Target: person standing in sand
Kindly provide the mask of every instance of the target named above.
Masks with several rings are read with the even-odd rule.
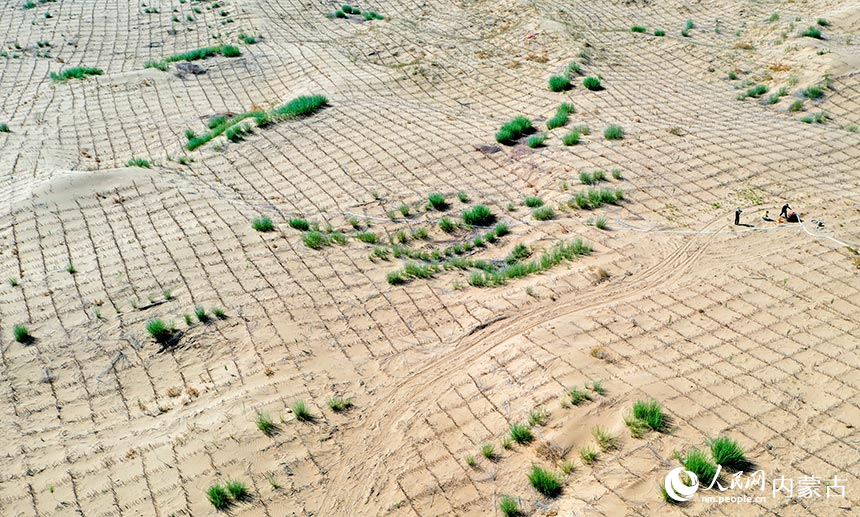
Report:
[[[780,217],[784,217],[787,218],[788,216],[788,210],[791,209],[791,208],[787,202],[786,204],[784,204],[779,215]]]
[[[738,207],[736,210],[735,215],[734,225],[740,225],[740,216],[742,212],[742,210]]]

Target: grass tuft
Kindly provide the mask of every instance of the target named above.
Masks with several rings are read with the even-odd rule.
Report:
[[[464,222],[469,225],[476,226],[488,226],[494,222],[495,222],[496,217],[489,208],[484,205],[476,205],[470,209],[463,212],[462,217]]]
[[[86,67],[74,67],[64,70],[58,74],[53,72],[50,75],[51,79],[56,82],[64,82],[73,79],[84,79],[92,75],[102,75],[104,71],[98,68]]]
[[[554,209],[550,206],[540,206],[542,207],[535,208],[532,212],[534,219],[540,221],[544,221],[553,219],[555,215]]]
[[[239,481],[235,480],[228,480],[226,483],[226,489],[236,501],[241,501],[249,498],[250,494],[248,490],[247,485]]]
[[[327,404],[332,411],[337,412],[342,412],[346,411],[350,409],[354,406],[352,399],[336,396],[327,400]]]
[[[563,103],[558,107],[554,116],[547,121],[547,128],[550,130],[563,126],[568,123],[569,115],[575,111],[574,105],[570,103]]]
[[[556,475],[534,464],[528,477],[531,484],[538,492],[548,497],[554,497],[561,493],[562,488],[561,483]]]
[[[653,431],[661,432],[665,431],[668,426],[668,420],[664,412],[661,404],[655,400],[652,399],[648,400],[640,400],[635,402],[633,406],[633,417],[640,421]]]
[[[624,131],[622,127],[616,124],[612,124],[607,127],[604,132],[604,138],[607,140],[620,140],[624,138]]]
[[[564,76],[551,76],[548,82],[548,86],[550,91],[557,92],[561,92],[570,89],[571,85],[571,82],[569,78]]]
[[[516,498],[508,495],[505,495],[501,497],[499,504],[499,508],[502,513],[505,517],[515,517],[521,514],[520,513],[519,504]]]
[[[538,408],[531,411],[528,419],[529,425],[534,426],[542,426],[546,424],[548,420],[550,415],[549,411],[543,408]]]
[[[269,217],[265,216],[263,217],[257,218],[252,221],[252,225],[253,229],[259,232],[269,232],[274,230],[274,225],[272,221]]]
[[[497,457],[497,455],[494,446],[491,444],[484,444],[481,449],[482,456],[491,461],[494,461]]]
[[[727,437],[719,437],[709,441],[712,457],[716,463],[725,467],[737,470],[744,470],[749,464],[743,449],[738,442]]]
[[[644,33],[648,30],[645,27],[637,25],[635,25],[631,27],[631,31],[635,33]]]
[[[545,205],[541,197],[535,196],[529,196],[524,199],[524,203],[527,207],[531,208],[535,208]]]
[[[584,402],[592,400],[591,395],[587,391],[581,390],[577,388],[573,388],[568,391],[568,395],[570,399],[571,404],[578,405]]]
[[[297,420],[305,422],[309,422],[315,420],[309,409],[304,401],[299,400],[294,402],[291,407],[293,413]]]
[[[207,498],[209,501],[216,509],[221,510],[226,509],[230,504],[229,495],[226,489],[220,485],[215,484],[209,487],[206,492]]]
[[[702,484],[709,485],[716,475],[717,467],[705,453],[695,448],[693,448],[685,454],[681,461],[685,469],[695,474]]]
[[[30,333],[29,329],[25,325],[17,324],[13,326],[13,331],[14,339],[18,342],[24,344],[29,343],[33,341],[33,337]]]
[[[295,229],[302,231],[307,231],[311,228],[307,220],[300,218],[291,218],[288,222],[289,226]]]
[[[514,141],[525,135],[535,131],[531,121],[526,116],[518,116],[511,121],[503,125],[496,134],[495,137],[497,142],[507,145],[512,145]]]
[[[512,423],[510,426],[510,436],[513,441],[521,445],[530,443],[534,439],[531,429],[527,425],[519,423]]]
[[[531,148],[536,148],[543,147],[546,139],[546,135],[540,134],[542,135],[534,135],[530,136],[527,140],[527,145]]]
[[[583,86],[587,89],[593,91],[598,91],[602,89],[602,86],[599,78],[591,76],[584,78],[583,82]]]
[[[596,426],[592,431],[593,436],[597,442],[601,450],[605,452],[605,451],[617,449],[620,445],[620,441],[618,437],[610,432],[605,428],[601,426]]]
[[[273,436],[277,431],[277,426],[269,415],[265,413],[257,413],[256,419],[255,421],[257,428],[267,436]]]
[[[801,36],[806,37],[817,39],[822,39],[822,34],[819,28],[814,26],[810,26],[800,34]]]
[[[165,344],[172,338],[175,333],[175,329],[172,324],[166,323],[163,320],[155,318],[148,321],[146,325],[146,330],[155,341],[160,344]]]
[[[574,130],[567,134],[562,137],[562,141],[565,146],[569,146],[578,144],[580,140],[580,133]]]
[[[428,196],[429,205],[434,209],[438,211],[443,211],[448,208],[448,204],[445,198],[442,194],[438,193],[433,193]]]
[[[585,465],[590,465],[597,461],[598,455],[598,451],[590,446],[586,446],[579,450],[581,459]]]

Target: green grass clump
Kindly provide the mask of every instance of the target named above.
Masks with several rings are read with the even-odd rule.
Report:
[[[277,430],[277,426],[269,415],[265,413],[258,413],[255,421],[257,428],[267,436],[271,436],[275,434]]]
[[[222,309],[218,308],[212,308],[212,313],[216,318],[221,319],[226,319],[226,314]]]
[[[682,459],[682,463],[685,469],[695,474],[703,485],[709,485],[716,475],[717,470],[716,466],[705,453],[695,448],[693,448],[686,453]]]
[[[643,423],[652,430],[659,432],[664,431],[668,426],[668,420],[665,415],[661,404],[655,400],[652,399],[648,400],[640,400],[634,403],[633,410],[633,417]]]
[[[484,205],[476,205],[470,209],[463,212],[462,217],[464,222],[469,225],[476,226],[488,226],[495,221],[496,217],[489,208]]]
[[[150,60],[145,62],[144,67],[147,68],[152,68],[157,69],[161,71],[167,71],[169,66],[166,60]]]
[[[569,115],[575,111],[573,104],[567,103],[563,103],[558,107],[554,116],[547,121],[547,128],[550,130],[563,126],[568,123]]]
[[[32,1],[29,0],[22,4],[22,10],[26,10],[31,9],[36,7],[36,3]]]
[[[536,465],[532,465],[532,470],[528,477],[531,484],[536,490],[545,496],[550,497],[555,497],[560,493],[562,488],[561,483],[556,475]]]
[[[544,205],[544,201],[540,197],[536,196],[530,196],[525,198],[524,203],[526,207],[532,208],[536,208]]]
[[[814,26],[810,26],[800,34],[802,35],[800,36],[813,38],[818,39],[822,39],[822,34],[820,30]]]
[[[761,84],[755,86],[750,88],[745,92],[744,96],[747,97],[757,98],[760,97],[768,91],[768,86]]]
[[[571,260],[577,257],[591,253],[591,248],[580,239],[575,239],[569,243],[561,241],[539,257],[527,263],[515,262],[497,270],[489,270],[477,271],[472,274],[468,281],[471,286],[482,287],[503,285],[507,280],[519,278],[544,271],[566,260]]]
[[[226,489],[220,485],[215,484],[209,487],[206,492],[208,501],[217,509],[220,510],[226,509],[230,504],[229,495]]]
[[[528,421],[530,426],[542,426],[546,424],[548,420],[550,415],[549,411],[543,408],[537,408],[539,409],[532,410],[529,415]]]
[[[313,249],[319,249],[329,244],[329,240],[326,235],[319,231],[306,231],[303,237],[303,241],[305,245]]]
[[[13,331],[14,339],[18,342],[24,344],[31,342],[33,338],[28,328],[25,325],[17,324],[13,326]]]
[[[221,50],[220,45],[215,47],[206,47],[193,50],[167,57],[163,60],[167,62],[190,61],[201,60],[219,54]]]
[[[742,470],[749,465],[743,449],[738,442],[727,437],[720,437],[710,440],[709,444],[712,456],[716,463],[725,467],[737,470]]]
[[[497,142],[507,145],[512,145],[513,142],[523,136],[534,131],[534,128],[530,119],[524,116],[518,116],[509,122],[501,126],[495,137]]]
[[[297,420],[301,421],[306,422],[312,421],[314,418],[309,409],[304,401],[298,400],[300,401],[295,401],[291,407],[293,413]]]
[[[53,72],[50,75],[51,79],[56,82],[64,82],[73,79],[84,79],[89,76],[94,75],[103,75],[103,70],[91,67],[74,67],[65,70],[58,74]]]
[[[608,226],[608,224],[606,218],[601,216],[601,217],[596,218],[595,223],[595,227],[596,227],[601,230],[607,230]]]
[[[7,123],[0,123],[0,133],[7,133],[11,132],[11,131]]]
[[[235,46],[229,45],[225,45],[221,47],[221,51],[222,55],[229,58],[241,56],[241,52],[239,48]]]
[[[590,465],[597,461],[598,455],[598,451],[590,446],[586,446],[580,449],[580,457],[582,461],[585,465]]]
[[[275,114],[289,118],[296,118],[308,116],[318,111],[327,105],[328,101],[326,96],[317,94],[318,95],[302,96],[298,97],[279,107],[274,110]]]
[[[801,91],[802,96],[809,99],[814,100],[819,99],[824,96],[824,89],[818,85],[814,85],[809,87],[802,90]]]
[[[612,124],[607,127],[604,132],[604,138],[607,140],[620,140],[624,138],[624,131],[622,127],[616,124]]]
[[[580,133],[577,131],[571,131],[562,137],[562,141],[565,146],[569,146],[578,144],[580,140]]]
[[[591,76],[584,78],[583,82],[583,86],[587,89],[593,91],[598,91],[602,89],[601,83],[599,78]]]
[[[654,31],[654,36],[660,37],[664,37],[666,33],[664,30],[660,30],[658,29]]]
[[[126,166],[130,167],[151,168],[151,164],[148,160],[140,158],[131,158],[126,164]]]
[[[372,232],[360,232],[355,236],[359,241],[364,242],[370,244],[376,244],[379,240],[378,236]]]
[[[482,456],[491,461],[495,460],[497,456],[494,446],[491,444],[484,444],[481,449]]]
[[[289,226],[295,229],[302,231],[308,231],[310,228],[308,221],[302,218],[291,218],[288,222]]]
[[[448,204],[445,198],[442,194],[438,193],[433,193],[428,196],[428,201],[430,206],[434,209],[439,211],[443,211],[448,208]]]
[[[527,425],[519,423],[512,423],[509,427],[511,439],[518,444],[528,444],[534,439],[531,429]]]
[[[607,451],[617,449],[620,445],[620,439],[602,426],[597,426],[592,430],[592,434],[602,451]]]
[[[439,222],[439,226],[442,231],[446,233],[451,233],[455,230],[456,226],[454,222],[449,219],[445,217],[442,217]]]
[[[494,227],[494,232],[496,237],[503,237],[503,236],[508,234],[510,230],[509,229],[508,225],[504,223],[499,223]]]
[[[250,496],[247,486],[243,483],[236,480],[228,480],[226,484],[226,489],[236,501],[241,501],[246,499]]]
[[[789,112],[797,112],[802,110],[803,109],[804,101],[799,99],[798,99],[793,102],[792,103],[788,108]]]
[[[505,517],[517,517],[520,513],[519,504],[516,498],[508,495],[505,495],[501,497],[499,504],[499,508],[502,513]]]
[[[342,412],[352,408],[354,405],[352,399],[337,396],[331,398],[326,401],[330,409],[335,412]]]
[[[557,92],[561,92],[566,90],[571,87],[571,81],[567,77],[563,76],[551,76],[548,82],[548,86],[550,91]]]
[[[524,260],[531,256],[532,252],[530,248],[524,244],[518,243],[511,252],[506,259],[506,264],[513,264]]]
[[[540,206],[542,207],[535,208],[532,212],[534,219],[541,221],[549,220],[555,217],[555,213],[552,207],[548,206]]]
[[[204,323],[208,322],[210,318],[206,311],[204,307],[197,305],[194,310],[195,316],[199,322]]]
[[[573,388],[568,391],[568,395],[570,399],[570,403],[573,405],[578,405],[584,402],[592,400],[591,395],[587,391],[581,390],[577,388]]]
[[[252,221],[252,225],[253,229],[259,232],[268,232],[274,230],[274,225],[272,221],[269,217],[265,216],[263,217],[257,218]]]
[[[819,26],[826,27],[830,25],[830,22],[827,20],[823,18],[818,18],[817,21],[817,23]]]
[[[531,148],[538,148],[543,146],[546,138],[544,135],[531,135],[527,140],[527,145]]]
[[[165,344],[172,338],[175,333],[175,329],[172,324],[166,323],[160,319],[155,318],[148,321],[146,325],[146,330],[155,341],[160,344]]]
[[[635,33],[644,33],[648,30],[645,27],[637,25],[635,25],[631,27],[631,31]]]
[[[384,16],[373,11],[366,11],[362,13],[362,14],[365,20],[370,21],[376,19],[380,20],[384,19]]]

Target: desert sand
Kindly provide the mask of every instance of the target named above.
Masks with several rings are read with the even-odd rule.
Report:
[[[0,76],[0,177],[0,516],[250,516],[499,515],[502,497],[513,497],[523,515],[856,515],[860,509],[860,258],[860,2],[853,0],[792,1],[416,2],[358,3],[355,7],[381,15],[343,14],[336,2],[154,0],[141,3],[71,0],[2,2]],[[707,452],[709,438],[735,439],[767,477],[764,502],[717,504],[700,499],[669,505],[660,493],[666,476],[693,447]],[[297,97],[324,94],[328,103],[306,116],[279,118],[228,139],[226,132],[189,151],[187,130],[203,136],[214,116],[272,112]],[[537,258],[557,244],[581,238],[593,251],[494,286],[475,286],[482,265],[497,271],[520,244]],[[663,406],[669,425],[633,436],[628,425],[634,402],[654,399]],[[605,174],[596,187],[623,191],[623,198],[597,207],[577,207],[576,196],[589,190],[580,172]],[[497,130],[518,115],[529,119],[545,143],[496,142]],[[207,499],[208,488],[235,480],[249,492],[220,511]],[[485,204],[510,233],[466,225],[462,213]],[[556,475],[562,491],[551,498],[536,491],[527,477],[534,464]],[[315,248],[289,220],[304,219],[331,243]],[[165,343],[157,344],[146,328],[156,318],[175,328]],[[517,422],[532,430],[532,442],[503,447]],[[567,123],[549,131],[546,124],[562,103],[574,104]],[[221,49],[205,59],[168,61],[168,57],[206,47]],[[769,222],[788,201],[804,224]],[[800,497],[796,486],[802,476],[817,476],[817,496]],[[99,68],[99,75],[51,80],[72,67]],[[772,494],[771,480],[793,478],[795,495]],[[538,221],[525,198],[537,197],[554,212]],[[429,278],[393,275],[416,263]],[[550,91],[551,76],[568,77],[570,88]],[[446,210],[428,207],[430,193],[443,194]],[[845,496],[824,497],[835,475]],[[612,123],[624,128],[622,140],[603,137]],[[335,396],[354,405],[336,412],[327,404]],[[295,402],[305,402],[312,419],[297,419]],[[269,217],[273,230],[255,231],[252,222]],[[562,138],[579,127],[579,143],[565,146]],[[596,427],[615,439],[601,450]],[[601,90],[584,88],[585,77],[600,78]],[[572,388],[589,395],[574,405]],[[743,227],[731,224],[739,206]],[[270,417],[268,434],[257,425]]]

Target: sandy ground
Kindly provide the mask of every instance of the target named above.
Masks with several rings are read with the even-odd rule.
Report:
[[[337,3],[254,0],[124,2],[61,0],[26,9],[16,0],[0,7],[0,121],[11,129],[0,138],[0,516],[217,515],[204,493],[210,485],[236,479],[246,483],[252,496],[229,507],[229,515],[498,515],[501,495],[514,495],[527,515],[856,515],[860,504],[860,326],[860,269],[849,247],[860,247],[860,66],[860,3],[854,0],[803,2],[696,1],[389,2],[357,5],[380,12],[386,20],[328,19]],[[434,250],[474,239],[479,230],[439,231],[440,213],[424,208],[431,191],[446,195],[452,220],[474,203],[487,204],[512,233],[471,253],[473,258],[502,259],[520,242],[541,251],[561,239],[585,238],[595,253],[492,289],[468,286],[469,271],[447,271],[397,287],[385,281],[406,259],[370,260],[373,246],[356,240],[349,218],[385,239],[424,227],[430,239],[406,242],[416,250]],[[659,489],[679,452],[719,435],[732,436],[767,475],[766,502],[665,504]],[[278,106],[301,94],[325,93],[331,105],[313,116],[258,129],[238,143],[221,137],[193,152],[183,150],[187,128],[201,134],[212,115]],[[518,145],[481,153],[502,123],[523,114],[543,128],[561,101],[576,105],[568,127],[585,124],[593,130],[576,146],[562,146],[563,129],[552,130],[542,149]],[[263,36],[255,45],[239,43],[243,56],[196,61],[207,73],[184,76],[143,67],[146,61],[206,46],[237,42],[240,33]],[[624,177],[605,183],[624,190],[625,202],[591,211],[566,207],[567,200],[582,189],[579,172],[618,168]],[[659,400],[673,421],[669,432],[632,437],[623,422],[635,400]],[[298,216],[348,234],[349,243],[310,250],[287,221]],[[558,498],[543,498],[526,479],[533,463],[560,474],[564,460],[574,463]],[[575,60],[606,87],[551,92],[546,81]],[[537,407],[550,413],[530,445],[501,446],[511,422],[524,422]],[[821,479],[818,498],[771,496],[772,477]],[[621,444],[586,466],[577,451],[593,444],[596,425],[618,435]],[[172,321],[183,334],[175,345],[162,351],[144,329],[151,317]],[[102,76],[56,84],[48,74],[78,65],[103,68]],[[807,220],[803,226],[762,222],[760,212],[775,214],[786,200]],[[607,391],[580,405],[565,404],[567,390],[598,380]],[[522,200],[535,194],[557,209],[554,220],[536,221]],[[197,305],[226,311],[224,320],[184,324]],[[823,97],[789,112],[801,89],[826,81]],[[819,17],[830,21],[821,40],[798,36]],[[273,416],[278,432],[266,437],[254,424],[260,411]],[[336,414],[325,403],[332,396],[352,397],[354,409]],[[300,423],[289,408],[305,400],[316,419]],[[755,83],[771,88],[761,100],[735,98]],[[615,122],[625,128],[624,140],[604,141],[602,129]],[[12,338],[14,325],[26,324],[36,341],[22,344]],[[255,232],[251,220],[271,216],[275,232]],[[845,487],[843,498],[824,496],[835,475]],[[125,167],[130,158],[148,159],[152,168]],[[499,455],[493,462],[479,454],[489,442]],[[763,101],[784,86],[788,94],[771,105]],[[822,124],[801,120],[822,111],[830,115]],[[609,220],[606,232],[588,223],[599,216]],[[736,206],[749,226],[731,225]]]

